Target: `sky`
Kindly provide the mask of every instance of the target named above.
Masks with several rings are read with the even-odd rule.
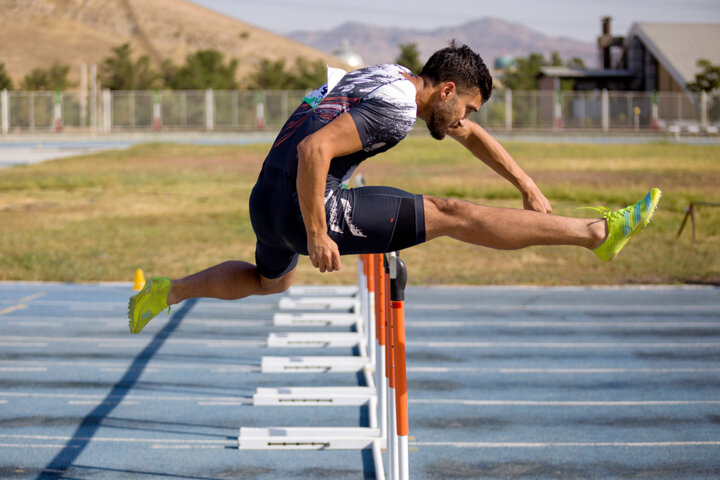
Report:
[[[720,23],[720,0],[495,0],[491,1],[473,0],[455,0],[447,2],[426,0],[358,0],[351,2],[340,0],[190,0],[259,27],[284,35],[297,30],[329,30],[348,21],[352,21],[380,26],[398,26],[423,30],[456,25],[488,16],[523,24],[553,37],[566,37],[594,43],[600,30],[601,16],[613,16],[612,30],[615,35],[625,35],[634,22],[661,22]]]

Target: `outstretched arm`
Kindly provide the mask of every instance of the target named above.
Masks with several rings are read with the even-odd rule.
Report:
[[[534,182],[520,167],[506,150],[488,132],[475,122],[466,119],[461,121],[459,126],[448,131],[449,135],[463,145],[475,156],[485,163],[496,172],[515,186],[522,193],[524,208],[544,213],[550,213],[552,208],[549,202],[541,192]]]
[[[322,272],[332,272],[341,268],[339,250],[336,243],[328,236],[325,212],[324,197],[327,176],[331,159],[356,152],[362,149],[362,144],[354,122],[350,115],[346,113],[340,116],[313,134],[305,138],[298,146],[298,171],[296,185],[302,217],[306,228],[308,253],[312,264]]]

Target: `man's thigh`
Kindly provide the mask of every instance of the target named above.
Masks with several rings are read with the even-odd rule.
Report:
[[[389,187],[362,187],[346,190],[336,190],[326,203],[329,236],[338,244],[341,254],[378,253],[407,248],[425,241],[425,222],[422,196]]]

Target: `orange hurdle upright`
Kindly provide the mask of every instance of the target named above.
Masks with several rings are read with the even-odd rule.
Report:
[[[392,320],[394,360],[395,407],[396,415],[396,428],[398,443],[398,464],[396,468],[399,472],[399,480],[409,480],[408,440],[409,432],[407,397],[406,354],[404,303],[405,297],[404,293],[407,281],[407,271],[403,260],[396,254],[390,254],[390,297],[392,304],[391,316]]]

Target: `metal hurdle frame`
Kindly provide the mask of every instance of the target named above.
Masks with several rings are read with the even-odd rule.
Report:
[[[272,321],[278,326],[342,326],[355,325],[357,333],[318,333],[294,332],[271,334],[268,338],[268,347],[321,347],[325,348],[359,345],[360,357],[262,357],[262,372],[281,372],[312,373],[332,371],[363,372],[366,386],[350,387],[302,387],[258,388],[253,398],[253,405],[301,406],[368,405],[370,427],[298,427],[241,428],[238,437],[238,449],[359,449],[372,448],[376,478],[384,480],[386,475],[393,480],[409,478],[407,392],[405,360],[404,293],[407,277],[404,263],[394,251],[387,257],[382,254],[359,255],[358,274],[358,287],[296,287],[289,292],[291,296],[300,295],[300,299],[282,298],[280,309],[351,310],[351,312],[277,313]],[[382,446],[387,443],[387,470],[382,457]]]

